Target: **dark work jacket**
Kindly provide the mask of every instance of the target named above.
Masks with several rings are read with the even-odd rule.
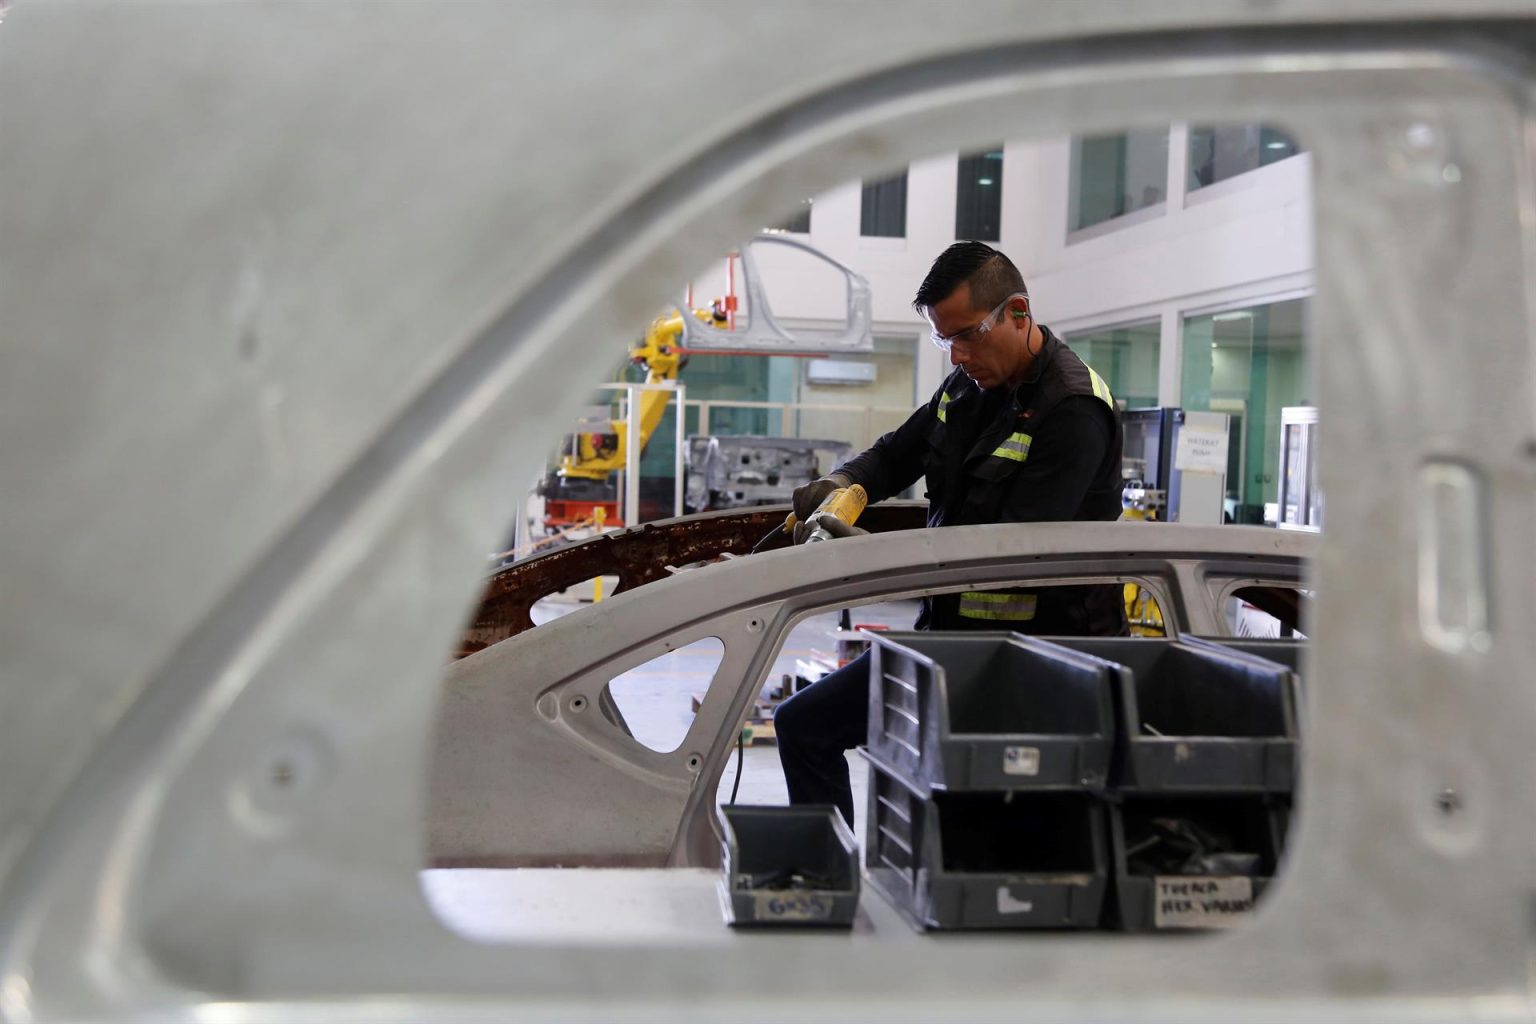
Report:
[[[1009,392],[997,388],[984,392],[960,370],[954,371],[923,408],[837,471],[866,488],[872,503],[892,496],[926,476],[929,527],[1054,520],[1113,521],[1120,515],[1122,433],[1119,412],[1105,382],[1049,330],[1042,328],[1044,340],[1034,379]],[[925,599],[917,628],[1010,630],[1041,635],[1122,635],[1127,631],[1119,584],[968,592]]]

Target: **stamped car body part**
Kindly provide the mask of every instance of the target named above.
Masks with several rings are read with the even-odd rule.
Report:
[[[1036,524],[906,531],[701,565],[525,631],[451,666],[444,679],[431,774],[429,862],[436,866],[717,866],[721,844],[714,817],[716,787],[741,725],[792,625],[809,614],[883,600],[977,587],[1136,580],[1156,593],[1168,629],[1204,635],[1225,632],[1220,600],[1236,579],[1247,585],[1300,586],[1316,538],[1255,527],[1200,527],[1127,523]],[[608,679],[704,637],[719,638],[726,649],[687,736],[676,750],[663,754],[638,743],[608,704]]]
[[[0,424],[0,580],[0,1016],[8,1020],[793,1020],[1529,1020],[1536,791],[1527,781],[1536,735],[1536,633],[1518,622],[1536,600],[1528,537],[1536,480],[1532,357],[1531,9],[1523,2],[1288,0],[1253,5],[976,2],[960,18],[900,1],[829,5],[563,4],[531,17],[521,5],[11,5],[0,28]],[[480,571],[526,481],[588,395],[605,325],[643,325],[682,279],[807,195],[977,142],[1117,131],[1178,121],[1279,123],[1313,153],[1315,222],[1316,296],[1311,306],[1328,530],[1317,545],[1304,797],[1281,878],[1249,928],[1185,942],[1043,936],[993,942],[694,935],[478,946],[441,925],[420,890],[440,677],[484,583]],[[866,575],[892,537],[764,558],[831,589]],[[701,29],[717,29],[677,73],[615,76],[612,61],[571,56],[621,47],[626,67],[668,67]],[[737,632],[770,624],[727,590],[726,662],[752,667]],[[658,763],[647,788],[686,808],[701,793]],[[731,712],[724,701],[695,730],[706,739]],[[938,563],[910,589],[951,585]]]

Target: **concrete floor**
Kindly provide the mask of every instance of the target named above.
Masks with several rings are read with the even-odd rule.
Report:
[[[840,951],[851,941],[897,945],[940,942],[994,943],[1020,934],[940,934],[915,931],[894,907],[865,884],[851,929],[733,929],[723,924],[719,871],[708,869],[440,869],[421,872],[422,894],[441,920],[460,936],[482,943],[561,943],[593,947],[737,947],[770,963],[783,943]]]
[[[612,679],[609,689],[636,739],[655,750],[672,751],[682,743],[694,718],[690,700],[706,691],[723,649],[718,639],[698,641]],[[836,658],[839,614],[827,613],[802,621],[791,632],[764,683],[764,693],[779,685],[783,676],[797,673],[797,662]],[[755,743],[743,750],[741,781],[735,802],[748,805],[784,805],[788,800],[776,745]],[[851,622],[907,630],[916,619],[918,602],[902,601],[851,608]],[[535,623],[545,622],[591,603],[592,587],[584,584],[540,601],[532,610]],[[857,815],[861,818],[867,791],[867,765],[852,750],[847,754]],[[730,756],[718,786],[720,804],[728,803],[736,780],[736,755]],[[605,579],[603,593],[611,593],[616,581]]]

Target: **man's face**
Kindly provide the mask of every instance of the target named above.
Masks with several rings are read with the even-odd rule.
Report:
[[[973,309],[968,283],[962,283],[947,297],[929,309],[929,318],[939,335],[953,338],[950,354],[951,365],[959,367],[982,389],[995,388],[1020,375],[1026,361],[1028,329],[1029,321],[1015,315],[1026,310],[1026,299],[1016,298],[998,314],[990,330],[984,333],[969,329],[979,326],[990,311]]]

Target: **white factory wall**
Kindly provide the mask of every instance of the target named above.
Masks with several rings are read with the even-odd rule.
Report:
[[[1124,226],[1111,221],[1069,238],[1066,227],[1070,145],[1067,139],[1005,150],[1005,182],[1035,182],[1035,188],[1018,187],[1015,217],[1004,216],[1005,252],[1010,226],[1042,318],[1066,331],[1152,318],[1172,306],[1185,313],[1248,305],[1311,290],[1313,265],[1309,155],[1303,154],[1187,194],[1184,190],[1185,131],[1176,128],[1170,149],[1169,194],[1160,215],[1132,215]]]
[[[915,380],[910,338],[883,338],[877,338],[877,351],[866,358],[875,364],[876,376],[873,383],[866,385],[827,384],[804,380],[806,361],[798,359],[801,383],[798,401],[812,407],[800,411],[799,436],[848,440],[858,451],[866,447],[882,434],[900,425],[912,411]],[[832,406],[826,412],[814,407]]]
[[[1175,124],[1170,136],[1168,190],[1164,203],[1071,235],[1067,232],[1072,148],[1068,139],[1004,144],[1001,238],[997,243],[1023,270],[1041,321],[1068,335],[1132,322],[1157,321],[1161,324],[1158,402],[1178,405],[1183,317],[1308,295],[1313,287],[1310,157],[1304,153],[1185,195],[1188,127]],[[865,276],[871,282],[876,333],[914,356],[912,403],[928,396],[947,370],[943,356],[925,342],[925,326],[909,305],[934,256],[954,240],[958,153],[946,153],[910,165],[908,183],[907,230],[904,239],[860,236],[861,183],[853,181],[814,198],[810,234],[798,236]],[[769,302],[780,320],[820,323],[840,319],[846,303],[844,279],[802,256],[759,247]],[[693,282],[696,306],[726,291],[724,259]],[[810,396],[802,365],[797,375],[801,400]],[[847,401],[859,401],[860,387],[849,387]],[[879,403],[889,401],[889,387],[880,386]]]

